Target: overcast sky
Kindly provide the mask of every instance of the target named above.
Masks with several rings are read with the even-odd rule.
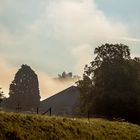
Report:
[[[140,1],[138,0],[124,0],[120,1],[116,0],[29,0],[0,0],[0,58],[1,62],[0,67],[1,68],[0,75],[0,86],[7,92],[10,83],[13,79],[16,72],[19,68],[21,64],[28,64],[35,70],[39,77],[40,83],[41,94],[47,97],[48,77],[55,76],[64,71],[71,71],[76,74],[82,75],[84,65],[90,62],[94,56],[93,53],[94,48],[107,42],[110,43],[122,43],[130,46],[131,50],[133,56],[139,56],[140,54],[140,7],[139,9]]]

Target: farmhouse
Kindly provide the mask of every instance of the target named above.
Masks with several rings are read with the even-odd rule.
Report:
[[[77,113],[77,107],[79,103],[80,93],[76,87],[74,86],[72,86],[68,88],[48,98],[42,101],[41,102],[39,108],[39,112],[44,113],[42,112],[46,112],[50,107],[51,109],[51,111],[52,115],[67,116],[75,116]]]

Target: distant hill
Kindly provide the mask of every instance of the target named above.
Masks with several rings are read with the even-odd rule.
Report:
[[[140,126],[125,122],[111,121],[109,121],[101,119],[92,119],[89,121],[86,119],[74,119],[58,117],[50,117],[38,115],[30,115],[15,113],[2,113],[1,111],[0,116],[0,140],[140,140]]]
[[[52,111],[52,115],[68,116],[72,116],[76,115],[77,111],[76,109],[77,109],[79,101],[80,94],[78,90],[75,86],[72,86],[60,92],[59,93],[52,96],[42,101],[41,102],[39,108],[39,112],[43,112],[42,113],[46,111],[47,111],[50,107]]]

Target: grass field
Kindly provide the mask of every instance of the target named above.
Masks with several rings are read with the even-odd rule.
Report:
[[[0,115],[0,140],[53,140],[121,140],[125,139],[130,140],[140,140],[140,126],[125,122],[111,121],[100,119],[92,119],[89,121],[86,119],[74,119],[58,117],[52,117],[37,115],[31,115],[16,113],[7,113],[1,112]]]

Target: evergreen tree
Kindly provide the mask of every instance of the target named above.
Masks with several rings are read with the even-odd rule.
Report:
[[[38,105],[40,103],[40,99],[39,86],[37,75],[35,73],[28,65],[22,65],[21,67],[16,74],[14,79],[10,85],[9,92],[9,97],[6,102],[8,108],[17,109],[26,110],[30,110],[34,108],[35,109]]]

